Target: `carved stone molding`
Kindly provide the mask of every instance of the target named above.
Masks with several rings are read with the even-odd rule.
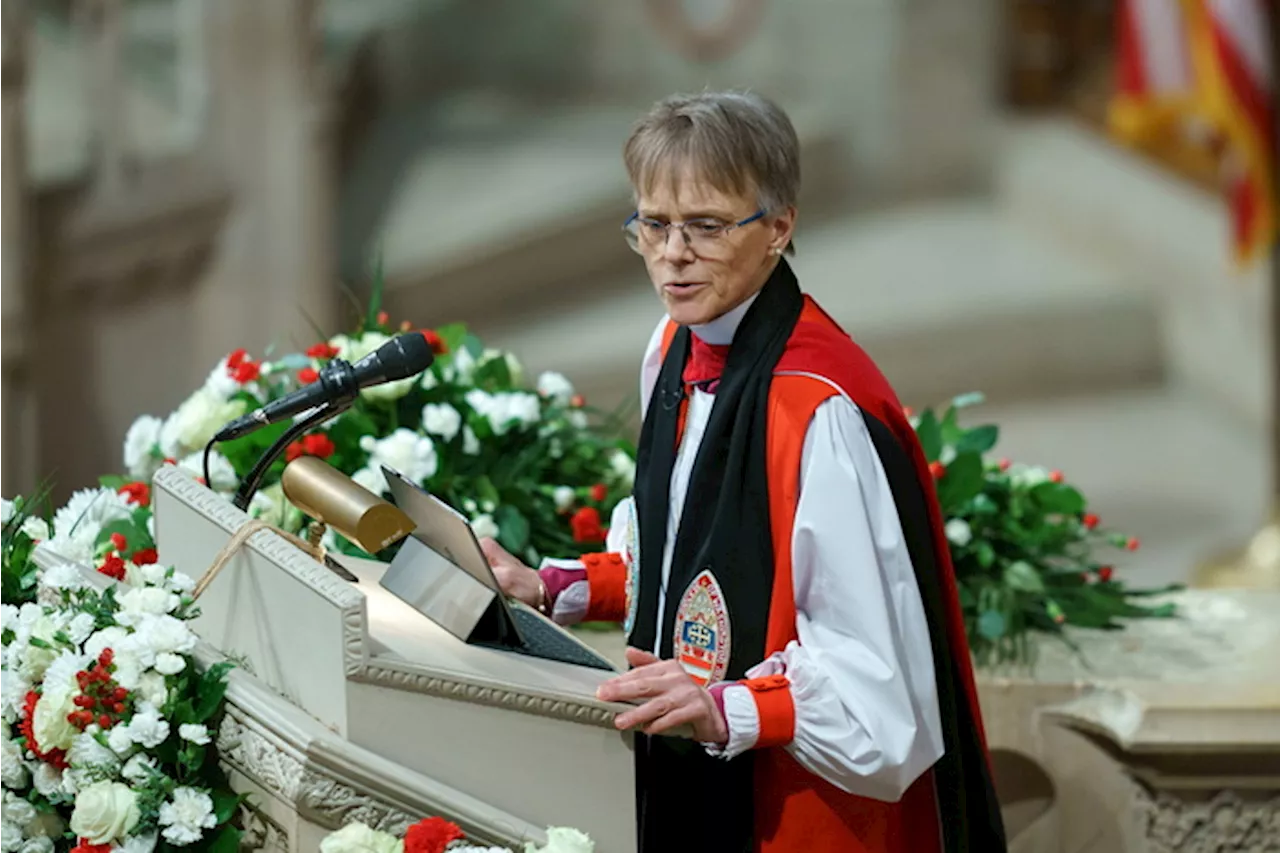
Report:
[[[402,669],[374,662],[352,674],[352,680],[400,690],[404,690],[477,704],[499,707],[551,718],[612,729],[616,712],[604,706],[570,701],[471,680],[452,678],[421,670]]]
[[[240,811],[240,823],[243,833],[240,844],[240,851],[265,851],[265,853],[290,853],[289,835],[282,827],[259,810],[243,805]]]
[[[1219,853],[1223,851],[1256,851],[1260,853],[1274,853],[1280,850],[1280,797],[1263,800],[1248,800],[1231,791],[1220,791],[1207,801],[1188,801],[1161,791],[1154,794],[1144,791],[1138,795],[1136,809],[1144,827],[1150,853]]]

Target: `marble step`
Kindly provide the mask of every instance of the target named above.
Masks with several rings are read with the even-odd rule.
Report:
[[[879,363],[904,399],[918,405],[979,389],[995,400],[1043,398],[1066,393],[1155,384],[1162,376],[1162,356],[1155,304],[1112,267],[1067,251],[1004,217],[986,202],[951,202],[922,205],[870,216],[842,219],[798,232],[795,265],[801,282]],[[471,324],[490,343],[514,350],[531,370],[556,369],[568,373],[590,400],[609,407],[634,394],[639,358],[661,312],[638,257],[631,274],[568,307],[522,317],[518,323],[478,316]]]

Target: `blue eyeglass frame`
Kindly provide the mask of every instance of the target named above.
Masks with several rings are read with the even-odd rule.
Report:
[[[767,214],[767,209],[761,208],[751,215],[739,221],[727,224],[721,234],[726,234],[733,230],[760,219]],[[688,245],[690,239],[683,229],[691,222],[707,221],[707,217],[681,222],[673,222],[665,223],[669,235],[669,229],[673,227],[678,229]],[[622,225],[622,229],[625,233],[632,222],[643,219],[654,221],[640,216],[639,212],[635,210]]]

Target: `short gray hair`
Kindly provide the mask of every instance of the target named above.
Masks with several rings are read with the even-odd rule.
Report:
[[[740,194],[755,191],[759,206],[772,213],[796,204],[800,186],[799,141],[791,119],[774,102],[746,90],[672,95],[658,102],[634,126],[622,152],[629,178],[637,193],[650,191],[661,178],[676,179],[682,166],[688,166],[722,192]]]

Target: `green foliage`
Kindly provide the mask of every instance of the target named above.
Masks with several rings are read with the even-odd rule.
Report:
[[[1066,482],[1060,473],[1037,467],[986,460],[985,454],[994,449],[999,435],[996,425],[961,426],[960,410],[981,402],[981,395],[972,394],[954,399],[940,418],[930,409],[912,419],[927,459],[944,466],[936,481],[938,499],[946,524],[967,634],[978,665],[1033,662],[1032,632],[1046,633],[1070,643],[1067,626],[1118,631],[1127,619],[1169,617],[1175,613],[1171,603],[1153,606],[1137,603],[1140,598],[1173,591],[1176,585],[1152,590],[1133,590],[1117,579],[1102,551],[1138,544],[1124,535],[1100,527],[1080,490]]]

